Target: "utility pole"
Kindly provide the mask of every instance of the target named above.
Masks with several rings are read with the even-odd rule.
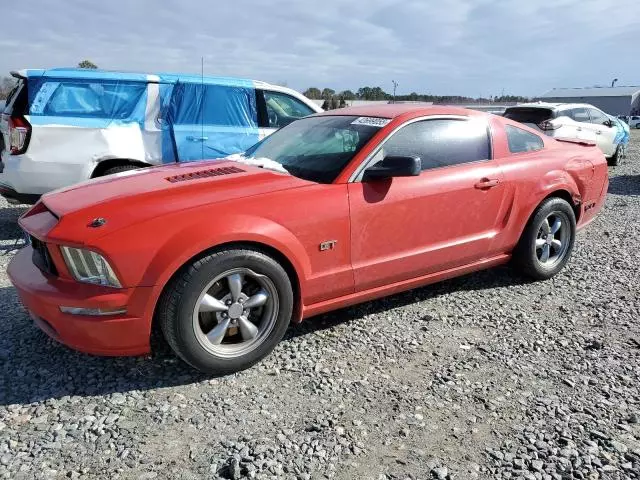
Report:
[[[395,103],[396,91],[398,84],[395,80],[392,80],[393,88],[393,99],[392,103]]]

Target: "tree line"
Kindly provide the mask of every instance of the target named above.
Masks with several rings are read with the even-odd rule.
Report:
[[[359,88],[356,92],[350,90],[346,90],[339,92],[329,88],[320,89],[316,87],[310,87],[302,93],[308,98],[318,100],[324,100],[322,108],[326,110],[345,107],[348,101],[358,100],[379,101],[389,101],[394,100],[394,96],[386,92],[380,87],[371,87],[368,86]],[[445,96],[425,94],[420,94],[413,92],[409,94],[395,96],[395,101],[432,102],[436,104],[472,104],[495,103],[518,103],[530,101],[528,97],[509,95],[494,96],[487,98],[482,97],[476,98],[464,96]]]

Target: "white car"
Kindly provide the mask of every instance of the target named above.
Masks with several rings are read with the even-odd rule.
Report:
[[[632,128],[640,129],[640,116],[631,116],[630,118],[629,116],[629,121],[628,123],[630,128],[634,129]]]
[[[34,203],[41,194],[97,177],[160,164],[219,158],[243,152],[274,131],[299,118],[322,111],[315,103],[291,89],[252,80],[179,74],[142,74],[82,69],[51,69],[11,72],[17,81],[0,118],[0,132],[3,136],[0,166],[0,194],[12,202]]]
[[[624,152],[624,147],[621,143],[624,133],[619,125],[608,115],[592,105],[586,104],[570,104],[537,102],[518,105],[507,108],[504,113],[505,117],[536,129],[554,138],[568,138],[595,141],[608,160],[610,165],[617,165]]]

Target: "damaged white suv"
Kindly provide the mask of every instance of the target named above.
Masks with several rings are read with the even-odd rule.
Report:
[[[0,194],[12,202],[33,203],[41,194],[100,176],[166,163],[222,158],[231,154],[243,152],[274,131],[299,118],[321,111],[320,107],[299,93],[284,87],[246,79],[178,74],[143,74],[82,69],[39,69],[11,72],[17,80],[0,118],[2,156],[0,163]]]
[[[624,147],[625,131],[620,122],[590,104],[569,104],[537,102],[529,103],[507,108],[503,116],[536,129],[551,137],[558,138],[580,139],[595,142],[607,158],[610,165],[617,165],[624,154]]]

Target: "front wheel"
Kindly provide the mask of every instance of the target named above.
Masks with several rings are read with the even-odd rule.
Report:
[[[516,248],[513,257],[516,264],[523,273],[537,280],[546,280],[557,274],[566,264],[570,258],[574,246],[576,230],[576,221],[574,211],[566,200],[555,197],[547,199],[539,205],[526,227]]]
[[[607,160],[608,165],[611,166],[618,166],[622,157],[624,152],[623,148],[620,144],[616,149],[616,150],[613,156]]]
[[[293,307],[293,292],[289,278],[283,267],[270,257],[258,251],[241,249],[235,249],[217,252],[195,261],[174,279],[163,294],[158,307],[158,319],[166,340],[177,355],[200,371],[211,374],[228,374],[248,368],[269,354],[284,335],[291,319]]]

